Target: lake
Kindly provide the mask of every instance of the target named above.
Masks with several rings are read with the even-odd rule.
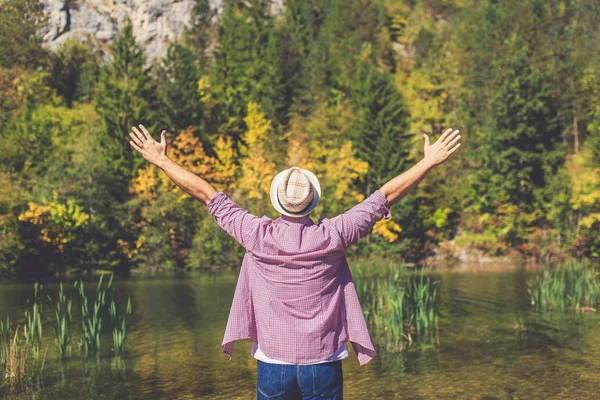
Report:
[[[400,352],[377,345],[378,357],[360,367],[353,349],[349,345],[350,357],[343,360],[345,399],[493,399],[600,398],[600,327],[597,312],[538,312],[531,305],[525,281],[534,273],[516,268],[505,272],[441,272],[434,275],[439,279],[437,326],[426,337],[415,335],[411,346]],[[252,399],[256,397],[257,362],[250,354],[250,341],[236,341],[232,361],[223,353],[220,347],[237,279],[237,272],[187,275],[155,276],[135,276],[113,282],[121,310],[130,296],[134,312],[128,316],[128,335],[123,359],[113,358],[110,348],[112,343],[111,331],[105,330],[101,343],[102,353],[98,358],[88,359],[81,357],[76,345],[70,360],[60,362],[50,323],[44,325],[43,351],[49,346],[41,380],[33,384],[20,398],[62,399]],[[8,314],[22,325],[27,302],[33,295],[33,284],[4,280],[0,285],[0,320]],[[57,282],[44,282],[41,296],[55,295],[58,289]],[[43,321],[51,317],[52,310],[44,300]],[[71,281],[63,280],[67,294],[76,295]],[[74,320],[75,340],[79,341],[80,321]],[[79,303],[75,302],[75,316],[79,315]],[[94,282],[88,282],[87,289],[93,290]]]

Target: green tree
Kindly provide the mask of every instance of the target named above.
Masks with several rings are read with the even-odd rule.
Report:
[[[210,9],[210,0],[197,0],[194,5],[190,16],[189,25],[184,28],[183,35],[185,39],[185,43],[193,54],[199,69],[207,69],[210,62],[210,48],[215,38],[215,24],[213,22],[217,15],[217,9]]]
[[[383,47],[385,41],[379,39],[386,21],[383,1],[359,0],[334,0],[323,3],[325,11],[323,26],[319,33],[319,44],[326,57],[326,71],[329,86],[342,90],[351,87],[355,72],[358,58],[365,44],[370,44],[372,51],[372,60],[381,60],[388,49]]]
[[[75,39],[68,39],[51,57],[51,74],[50,84],[56,91],[60,95],[64,98],[68,106],[72,106],[74,101],[89,102],[92,100],[94,86],[98,77],[98,69],[99,56],[89,46]]]
[[[166,56],[155,67],[156,73],[157,89],[164,116],[164,124],[171,130],[178,132],[190,126],[203,133],[204,131],[202,102],[198,90],[197,83],[201,76],[201,72],[195,63],[195,59],[189,47],[178,43],[174,43],[169,46]]]
[[[508,40],[505,56],[492,61],[497,85],[490,97],[492,112],[489,125],[484,129],[481,149],[479,153],[482,164],[480,171],[481,182],[486,182],[482,188],[493,205],[503,197],[499,193],[505,193],[509,202],[525,206],[526,210],[532,211],[536,206],[536,189],[543,187],[547,182],[550,175],[555,173],[559,166],[564,165],[565,149],[562,143],[561,130],[557,120],[557,110],[552,87],[543,76],[543,72],[534,70],[530,64],[531,49],[520,37],[514,36]],[[494,199],[494,192],[499,195]]]
[[[316,110],[320,95],[325,89],[322,84],[324,77],[321,58],[318,53],[319,49],[315,44],[322,20],[316,0],[292,0],[287,2],[284,14],[285,23],[280,28],[282,43],[280,57],[284,78],[285,98],[291,102],[290,107],[292,113],[298,113],[305,116]]]
[[[7,119],[0,134],[3,144],[3,150],[0,154],[0,163],[7,166],[9,170],[22,174],[24,183],[29,187],[29,185],[35,186],[35,179],[47,169],[47,161],[53,148],[51,135],[47,128],[38,125],[36,120],[37,109],[48,104],[60,105],[60,99],[47,86],[48,74],[43,71],[37,71],[33,73],[26,72],[16,78],[16,84],[20,93],[17,99],[18,108]]]
[[[269,12],[269,2],[264,0],[254,0],[246,2],[238,1],[227,2],[218,28],[218,44],[215,50],[215,61],[211,76],[211,82],[219,102],[221,113],[222,128],[224,133],[231,136],[236,146],[246,128],[244,123],[248,102],[257,102],[276,126],[285,114],[283,109],[285,105],[282,88],[282,72],[277,58],[279,54],[279,42],[273,19]]]
[[[374,190],[408,168],[412,161],[408,159],[409,153],[412,146],[409,128],[409,118],[405,104],[394,83],[392,76],[387,72],[381,70],[370,63],[366,56],[369,52],[367,46],[363,58],[359,63],[353,82],[351,97],[353,105],[358,117],[354,125],[351,136],[359,157],[369,163],[369,168],[362,186],[364,195],[369,195]]]
[[[146,59],[144,51],[136,44],[131,21],[127,19],[120,34],[111,45],[111,61],[101,69],[99,80],[95,94],[95,103],[97,111],[102,119],[104,131],[100,139],[106,150],[107,157],[106,162],[111,166],[114,173],[115,185],[115,194],[119,199],[126,191],[126,184],[134,175],[136,171],[144,162],[143,158],[134,154],[129,143],[130,138],[128,134],[132,126],[142,123],[153,133],[158,120],[157,109],[156,85],[150,75],[150,68],[145,66]]]
[[[0,66],[6,68],[16,65],[21,67],[34,69],[39,66],[43,66],[46,59],[47,52],[42,48],[42,34],[43,30],[47,25],[47,18],[39,1],[35,0],[5,0],[0,5]]]

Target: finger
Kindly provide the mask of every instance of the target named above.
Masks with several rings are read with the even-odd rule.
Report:
[[[447,135],[442,141],[443,143],[447,145],[448,142],[456,136],[459,132],[459,130],[454,130],[451,134]]]
[[[130,145],[136,150],[141,153],[142,149],[138,146],[132,141],[129,141]]]
[[[444,132],[441,136],[439,140],[441,140],[441,142],[444,142],[445,138],[449,135],[448,134],[452,132],[452,129],[450,128],[445,131]]]
[[[143,142],[132,132],[129,133],[129,134],[133,140],[134,143],[141,147],[143,147]]]
[[[143,143],[148,139],[135,127],[132,127],[132,129],[135,133],[140,141]]]
[[[461,139],[461,135],[458,135],[456,136],[446,144],[446,148],[451,148],[455,144]]]
[[[423,134],[425,142],[425,146],[428,147],[430,144],[428,135],[424,134]]]
[[[141,124],[139,126],[146,137],[149,140],[153,139],[152,137],[146,128]]]
[[[164,146],[165,144],[166,146],[166,130],[163,130],[161,133],[161,140],[160,144]]]
[[[458,148],[462,145],[459,143],[447,153],[451,154],[455,153],[454,152],[458,150]]]

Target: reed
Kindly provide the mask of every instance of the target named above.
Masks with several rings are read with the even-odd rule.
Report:
[[[7,315],[6,322],[0,320],[0,372],[4,373],[10,350],[10,343],[12,339],[13,331],[12,323],[9,317]]]
[[[572,309],[579,311],[595,311],[599,305],[600,297],[600,279],[596,270],[588,263],[573,261],[561,265],[551,271],[544,271],[527,280],[528,292],[533,306],[543,311]]]
[[[413,334],[426,332],[436,321],[436,315],[437,282],[433,281],[423,270],[417,275],[407,273],[404,268],[390,263],[385,269],[383,276],[368,276],[362,266],[356,267],[354,272],[355,284],[362,306],[366,321],[374,330],[379,337],[384,339],[386,347],[390,350],[403,350],[406,346],[406,342],[411,343]]]
[[[42,330],[41,313],[40,293],[42,286],[36,282],[34,285],[34,294],[31,311],[26,310],[25,314],[26,318],[26,324],[24,327],[24,337],[27,345],[30,349],[33,356],[37,359],[39,355],[40,346],[43,332]]]
[[[15,389],[23,389],[26,370],[26,349],[27,345],[22,343],[23,338],[19,334],[19,328],[18,325],[13,334],[9,328],[6,356],[3,372],[5,383],[3,384],[8,385],[9,393],[14,393]]]
[[[63,286],[61,281],[59,288],[58,298],[55,304],[55,309],[53,327],[59,352],[61,355],[62,359],[66,359],[70,356],[71,348],[71,332],[72,310],[72,299],[68,299],[65,294]],[[52,298],[48,297],[51,302],[52,302]]]
[[[111,320],[113,327],[113,347],[116,355],[121,356],[123,355],[124,346],[126,335],[126,315],[131,313],[131,302],[129,297],[128,300],[125,312],[121,315],[118,314],[114,300],[112,300],[109,308],[109,312]]]
[[[424,331],[428,329],[435,320],[435,302],[437,295],[437,289],[436,284],[430,277],[426,275],[423,269],[417,277],[412,277],[411,281],[406,286],[406,296],[407,300],[406,305],[407,318],[411,325],[415,326],[417,331]]]
[[[83,346],[84,352],[88,355],[98,354],[100,347],[100,342],[102,322],[102,316],[101,312],[106,300],[106,294],[112,283],[113,275],[111,275],[107,286],[103,285],[103,276],[100,276],[96,289],[94,302],[90,310],[88,299],[85,293],[83,281],[80,280],[75,282],[75,286],[78,290],[81,302],[81,313],[83,332]]]

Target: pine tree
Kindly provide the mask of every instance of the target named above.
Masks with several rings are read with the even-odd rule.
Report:
[[[303,2],[290,1],[286,15],[288,23],[284,28],[284,46],[287,57],[294,56],[299,59],[294,62],[294,58],[286,62],[285,67],[287,82],[297,85],[290,93],[293,97],[293,111],[305,116],[316,110],[321,102],[331,98],[335,102],[349,92],[356,69],[356,61],[363,44],[370,44],[373,49],[373,58],[379,58],[381,52],[378,37],[381,33],[385,13],[382,1],[352,0],[330,0],[324,1],[315,0]],[[294,68],[300,68],[300,73],[295,80]],[[290,65],[292,69],[292,76],[287,78]]]
[[[98,55],[87,45],[75,39],[69,39],[52,55],[51,70],[52,75],[50,85],[55,88],[58,94],[63,96],[68,106],[72,106],[74,101],[80,101],[87,102],[92,100],[94,86],[97,80],[98,70]]]
[[[37,0],[7,0],[0,3],[0,67],[9,68],[13,66],[17,66],[33,69],[44,64],[47,56],[47,52],[42,46],[43,41],[42,36],[42,32],[47,26],[47,18],[39,1]]]
[[[483,164],[480,170],[481,176],[488,176],[487,183],[484,187],[491,192],[500,191],[506,193],[511,204],[522,205],[531,212],[536,206],[536,190],[547,184],[549,175],[555,173],[559,166],[563,165],[566,152],[562,142],[561,130],[558,123],[556,102],[553,96],[553,89],[541,71],[535,70],[531,65],[531,50],[521,37],[514,36],[507,42],[507,50],[504,57],[495,59],[492,63],[497,86],[491,96],[492,113],[489,117],[490,123],[484,131],[480,154],[483,159]]]
[[[378,36],[381,32],[384,21],[385,10],[381,0],[374,1],[370,0],[332,0],[325,2],[326,11],[319,37],[319,44],[326,57],[326,73],[328,86],[336,88],[344,91],[352,85],[351,81],[354,75],[358,55],[362,52],[362,45],[370,45],[373,53],[373,59],[381,59]]]
[[[195,63],[195,59],[189,47],[178,43],[174,43],[169,46],[166,56],[156,65],[157,88],[161,106],[164,116],[164,125],[176,132],[192,127],[199,132],[203,132],[203,120],[202,105],[196,82],[201,78],[201,72]],[[199,138],[204,141],[204,137]]]
[[[183,36],[185,39],[185,45],[189,46],[191,52],[192,52],[197,63],[197,67],[201,69],[205,69],[209,67],[210,54],[215,33],[215,25],[213,21],[217,14],[215,9],[210,9],[210,0],[197,0],[194,5],[191,14],[189,25],[184,29]]]
[[[241,136],[246,129],[244,121],[248,103],[253,102],[257,103],[275,125],[279,123],[285,113],[281,107],[285,104],[282,92],[282,74],[278,60],[279,50],[279,42],[272,18],[269,14],[269,2],[264,0],[254,0],[242,2],[228,2],[223,12],[218,30],[218,45],[215,51],[215,64],[212,72],[211,81],[220,103],[222,127],[223,132],[231,136],[236,147]]]
[[[324,92],[322,64],[319,60],[318,48],[315,44],[322,18],[315,0],[291,0],[286,3],[284,18],[286,23],[281,26],[281,36],[282,40],[280,60],[284,74],[285,97],[290,103],[291,112],[305,116],[314,111],[320,97],[318,92]]]
[[[155,132],[157,117],[157,105],[155,84],[149,74],[149,69],[144,66],[146,60],[144,51],[136,44],[131,21],[127,20],[120,34],[115,40],[111,47],[112,61],[101,69],[95,97],[97,110],[103,120],[104,136],[100,138],[106,149],[109,160],[117,177],[121,178],[124,182],[128,182],[138,168],[144,161],[140,156],[136,156],[129,143],[131,127],[144,124],[151,132]]]
[[[552,82],[563,73],[552,65],[554,52],[562,53],[561,45],[550,51],[546,35],[540,28],[551,24],[543,23],[547,11],[543,2],[530,2],[522,3],[515,0],[500,4],[487,4],[475,9],[472,18],[482,20],[471,32],[464,32],[460,38],[466,43],[470,58],[466,66],[471,79],[465,82],[472,87],[472,96],[468,101],[470,112],[479,128],[474,130],[480,144],[476,152],[471,153],[472,160],[477,167],[473,187],[469,196],[474,203],[482,205],[478,211],[495,213],[498,205],[506,203],[519,206],[526,212],[531,212],[539,206],[540,188],[548,184],[550,175],[555,173],[564,162],[567,151],[564,131],[565,112],[571,114],[570,89],[561,94]],[[561,96],[568,104],[561,104]]]
[[[409,127],[409,117],[403,99],[396,89],[395,84],[390,74],[374,66],[365,57],[359,63],[352,87],[351,98],[358,117],[352,131],[352,140],[357,150],[359,158],[368,162],[369,168],[362,186],[364,195],[368,195],[379,186],[408,168],[411,162],[408,158],[411,146]]]

